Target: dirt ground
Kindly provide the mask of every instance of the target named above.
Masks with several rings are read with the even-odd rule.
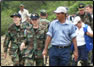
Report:
[[[5,36],[2,36],[1,39],[1,66],[12,66],[13,65],[11,60],[10,60],[11,58],[8,54],[6,60],[4,57],[3,47],[3,43]]]

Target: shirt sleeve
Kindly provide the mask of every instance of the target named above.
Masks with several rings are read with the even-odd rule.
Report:
[[[52,23],[51,23],[48,30],[47,35],[49,35],[51,38],[53,34],[53,28]]]
[[[71,38],[72,40],[75,36],[76,38],[76,26],[74,25],[72,25],[71,34]]]
[[[93,32],[90,26],[89,25],[87,30],[88,32],[93,34]]]
[[[30,15],[28,10],[26,10],[26,13],[29,18],[31,15],[31,13]]]
[[[20,14],[20,11],[17,12]]]

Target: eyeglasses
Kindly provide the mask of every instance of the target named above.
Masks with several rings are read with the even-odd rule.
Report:
[[[62,12],[60,13],[55,13],[58,14],[66,14]]]

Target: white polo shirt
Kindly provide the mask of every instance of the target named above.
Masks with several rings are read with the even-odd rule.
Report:
[[[86,44],[84,36],[84,32],[83,27],[85,27],[85,25],[86,24],[82,23],[82,28],[78,29],[77,27],[76,33],[77,37],[76,38],[77,42],[77,46],[81,46]],[[93,33],[93,32],[90,26],[88,26],[87,30],[89,33]]]
[[[27,17],[30,17],[32,15],[28,13],[30,12],[26,9],[23,9],[23,12],[20,10],[18,13],[21,15],[22,21],[23,22],[27,20]]]

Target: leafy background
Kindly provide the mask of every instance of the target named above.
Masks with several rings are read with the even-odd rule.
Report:
[[[38,14],[42,8],[43,9],[47,10],[48,16],[48,20],[53,21],[51,20],[55,19],[56,16],[55,15],[53,12],[58,6],[65,6],[69,8],[69,9],[68,13],[71,14],[69,15],[77,13],[77,8],[79,3],[84,3],[85,5],[92,4],[93,4],[93,1],[2,1],[1,6],[1,35],[4,35],[6,33],[9,26],[12,22],[12,19],[10,17],[11,14],[16,13],[19,11],[19,6],[20,4],[24,4],[25,8],[29,10],[29,13],[37,12]]]

